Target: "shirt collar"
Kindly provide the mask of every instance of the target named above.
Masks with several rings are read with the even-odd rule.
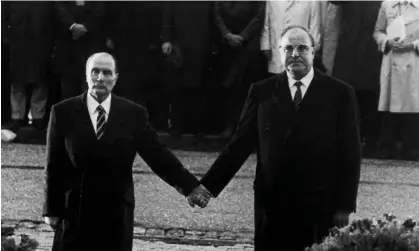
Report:
[[[89,92],[87,95],[87,105],[89,112],[90,115],[93,115],[96,111],[97,107],[100,105],[104,108],[106,114],[109,115],[110,108],[111,102],[111,94],[100,104],[97,101]]]
[[[308,88],[314,77],[314,73],[313,66],[310,71],[309,71],[307,75],[300,80],[299,81],[300,82],[307,88]],[[288,82],[290,89],[297,81],[298,83],[298,80],[293,79],[291,75],[290,75],[288,71],[287,72]]]

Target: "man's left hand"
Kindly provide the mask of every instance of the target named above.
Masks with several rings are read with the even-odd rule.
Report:
[[[399,52],[407,52],[411,51],[415,49],[415,47],[413,43],[401,43],[399,47],[394,48],[394,51]]]
[[[351,213],[342,211],[337,211],[334,215],[334,224],[339,228],[341,228],[349,224],[349,214]]]
[[[200,185],[194,189],[187,197],[188,202],[193,208],[196,204],[197,205],[202,208],[206,207],[209,202],[210,198],[213,197],[209,191],[202,185]]]

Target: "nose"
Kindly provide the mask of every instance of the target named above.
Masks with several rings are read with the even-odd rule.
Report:
[[[294,48],[291,54],[292,57],[296,57],[300,55],[297,49],[298,48]]]
[[[100,73],[97,75],[97,80],[103,80],[104,78],[104,74],[102,72],[98,72]]]

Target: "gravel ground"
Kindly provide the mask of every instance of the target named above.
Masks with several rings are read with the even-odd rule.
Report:
[[[222,231],[253,231],[253,184],[255,159],[252,155],[238,174],[220,195],[217,199],[212,200],[207,208],[203,209],[189,207],[185,199],[172,188],[155,176],[139,157],[136,161],[134,169],[135,194],[136,198],[135,223],[149,227],[173,227],[189,229],[217,230]],[[365,160],[363,164],[358,201],[358,212],[351,217],[379,216],[387,212],[393,213],[400,218],[411,216],[419,218],[419,162],[413,162],[372,160]],[[2,219],[25,219],[40,220],[43,181],[42,174],[42,168],[45,162],[45,146],[32,145],[2,144],[2,173],[1,177],[2,199]],[[174,151],[181,160],[195,175],[200,176],[207,170],[217,155],[216,153],[203,153]]]

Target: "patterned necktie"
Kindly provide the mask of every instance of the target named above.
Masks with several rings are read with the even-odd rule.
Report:
[[[301,87],[302,83],[298,81],[294,84],[297,88],[297,92],[296,90],[293,101],[296,109],[297,111],[300,107],[300,104],[302,100],[302,94]]]
[[[104,109],[100,104],[97,108],[98,115],[97,120],[97,127],[96,133],[98,141],[103,135],[105,131],[106,121],[105,113],[106,113]]]

